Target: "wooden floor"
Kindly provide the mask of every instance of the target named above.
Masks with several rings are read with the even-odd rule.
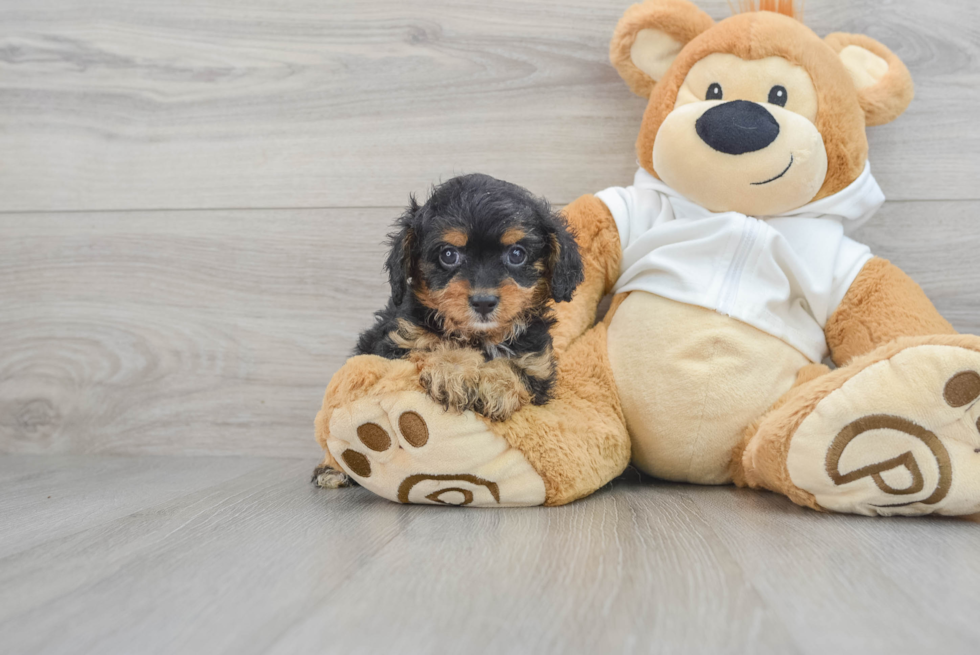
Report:
[[[457,173],[482,171],[526,186],[561,206],[582,194],[631,182],[643,101],[631,95],[607,61],[609,37],[628,0],[0,0],[0,584],[0,653],[588,652],[661,653],[980,653],[980,528],[975,521],[876,519],[819,515],[767,494],[663,484],[628,476],[587,500],[559,509],[476,511],[396,506],[359,490],[317,491],[306,482],[318,456],[311,425],[325,386],[387,294],[381,270],[383,234],[410,194]],[[980,334],[980,126],[980,4],[971,0],[807,0],[805,19],[818,32],[866,32],[890,46],[909,65],[918,97],[899,122],[869,130],[872,167],[890,202],[856,237],[912,275],[959,330]],[[728,0],[699,1],[715,19],[729,15]]]
[[[377,499],[362,489],[319,491],[305,481],[308,464],[297,460],[222,457],[9,456],[0,459],[0,633],[5,653],[693,653],[976,653],[980,638],[980,563],[977,524],[957,519],[874,519],[815,514],[770,494],[651,482],[629,474],[588,499],[564,508],[496,511],[402,506]]]

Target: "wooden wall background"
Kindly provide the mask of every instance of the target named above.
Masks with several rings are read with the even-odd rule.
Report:
[[[326,384],[387,294],[381,274],[382,236],[410,193],[460,172],[483,171],[526,186],[561,205],[586,192],[629,183],[635,168],[633,144],[645,102],[629,93],[607,61],[608,39],[628,0],[292,0],[0,0],[0,452],[316,456],[311,424]],[[890,46],[911,67],[919,93],[909,112],[895,124],[870,129],[872,166],[891,202],[857,237],[913,274],[959,330],[980,333],[980,125],[980,3],[961,1],[808,0],[805,21],[820,34],[837,31],[866,32]],[[716,19],[729,14],[726,0],[700,0]]]

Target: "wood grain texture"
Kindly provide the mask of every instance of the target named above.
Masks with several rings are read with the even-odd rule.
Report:
[[[396,505],[359,489],[324,491],[308,485],[306,463],[215,458],[128,457],[132,477],[103,485],[99,477],[116,462],[94,456],[50,457],[7,456],[0,467],[51,484],[26,489],[17,498],[0,493],[0,514],[34,512],[36,524],[0,532],[0,628],[6,652],[17,653],[373,653],[381,652],[554,653],[884,653],[975,653],[980,644],[980,626],[974,621],[980,587],[976,523],[938,519],[869,519],[818,514],[766,493],[656,483],[628,474],[590,498],[565,507],[479,511]],[[58,518],[72,508],[98,505],[108,489],[142,496],[115,516],[84,514],[67,530]],[[180,486],[206,469],[214,475],[213,485],[190,485],[181,496],[138,492],[139,480],[157,477],[161,488]],[[29,527],[31,548],[7,549]]]
[[[612,28],[630,1],[560,0],[377,0],[166,0],[39,0],[29,3],[5,0],[0,11],[0,210],[65,210],[378,206],[400,206],[408,194],[457,173],[481,171],[522,184],[558,203],[628,180],[635,167],[633,146],[645,102],[629,93],[606,59]],[[980,5],[964,0],[883,3],[876,0],[826,0],[806,3],[806,22],[820,34],[836,31],[867,32],[885,43],[907,62],[917,82],[918,96],[907,115],[895,124],[871,130],[873,165],[891,199],[977,199],[980,141],[974,118],[980,97]],[[730,14],[727,0],[702,0],[699,4],[718,20]]]
[[[387,287],[381,269],[383,236],[397,209],[344,209],[0,215],[0,379],[0,451],[41,453],[218,454],[313,458],[319,451],[312,438],[312,421],[329,378],[344,363],[359,333],[386,301]],[[972,227],[980,213],[980,202],[892,202],[855,236],[914,276],[958,330],[980,334],[980,267],[975,266],[980,237]]]
[[[393,212],[389,210],[290,211],[0,216],[0,408],[0,448],[22,452],[214,453],[315,457],[319,450],[312,438],[312,423],[328,379],[350,354],[359,331],[371,324],[372,313],[383,306],[387,288],[381,273],[382,239]]]
[[[156,505],[170,501],[243,475],[268,462],[241,458],[223,458],[219,465],[207,458],[168,459],[164,458],[145,458],[138,461],[128,457],[104,457],[79,460],[70,456],[38,456],[0,457],[0,495],[2,499],[3,535],[0,539],[0,559],[27,550],[44,542],[110,523]]]
[[[864,517],[812,513],[773,495],[744,490],[731,493],[693,493],[690,497],[763,599],[767,600],[791,634],[807,633],[807,647],[812,653],[853,653],[976,652],[980,645],[980,633],[974,609],[980,598],[980,590],[971,581],[980,579],[980,564],[970,543],[980,533],[973,523],[954,519],[889,519],[881,522]]]

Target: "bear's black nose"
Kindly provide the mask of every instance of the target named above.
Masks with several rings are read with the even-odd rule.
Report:
[[[701,139],[714,150],[727,154],[738,155],[762,150],[774,142],[780,131],[779,124],[766,108],[757,103],[741,100],[735,100],[718,105],[705,112],[696,122],[696,130]]]

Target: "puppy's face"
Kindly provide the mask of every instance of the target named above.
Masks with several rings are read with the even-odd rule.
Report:
[[[583,275],[576,246],[561,217],[551,212],[546,204],[519,187],[482,175],[456,177],[436,188],[424,206],[409,210],[410,217],[403,229],[405,243],[400,241],[410,288],[419,302],[437,312],[447,330],[467,334],[492,333],[510,330],[531,309],[544,306],[550,299],[567,300]]]
[[[529,309],[543,305],[548,300],[549,280],[546,276],[546,259],[549,255],[548,237],[532,226],[525,216],[507,216],[498,221],[478,221],[469,223],[449,218],[424,234],[417,296],[422,303],[439,312],[448,330],[460,332],[481,332],[509,326]]]

